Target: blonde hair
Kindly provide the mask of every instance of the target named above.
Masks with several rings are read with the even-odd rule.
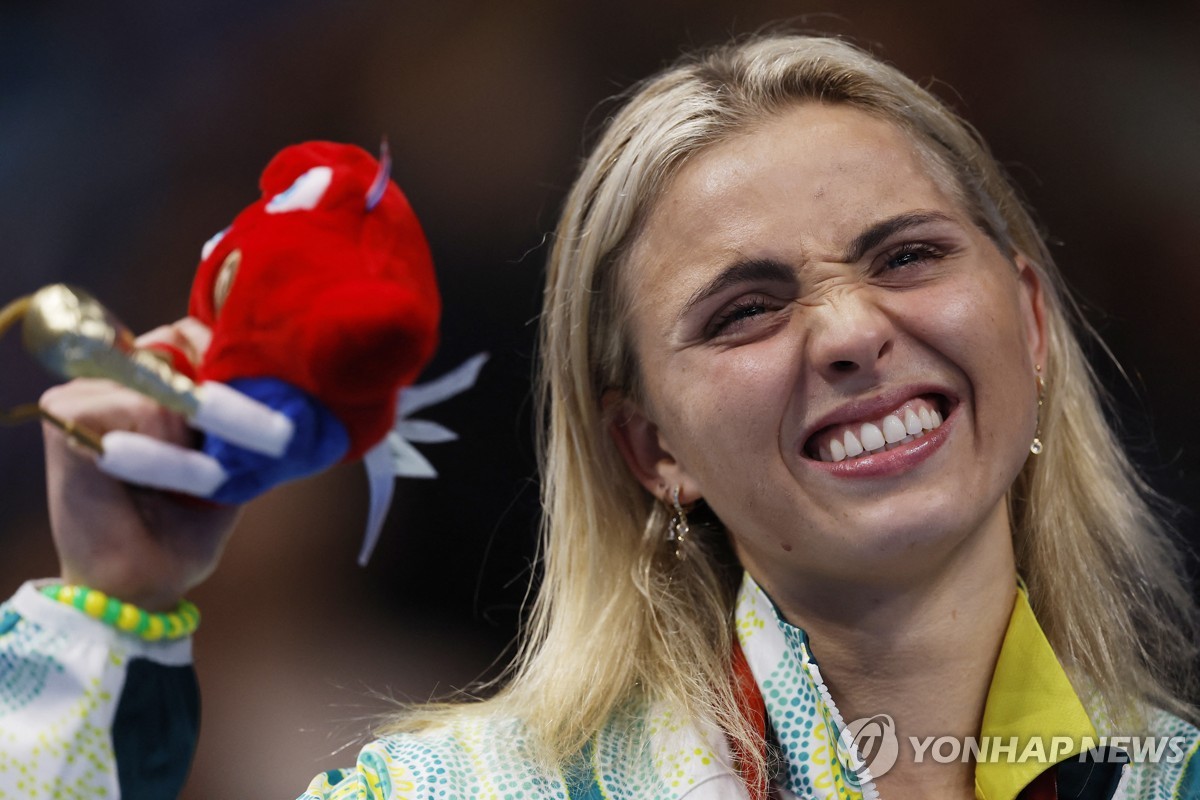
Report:
[[[665,509],[632,477],[609,435],[601,394],[614,387],[637,399],[640,384],[620,285],[623,257],[670,178],[690,156],[802,101],[847,104],[890,121],[906,131],[977,223],[1006,253],[1023,253],[1040,275],[1045,294],[1049,352],[1041,427],[1046,452],[1028,461],[1009,494],[1016,552],[1038,619],[1081,690],[1095,691],[1110,717],[1127,720],[1142,701],[1187,715],[1196,627],[1195,605],[1182,577],[1181,556],[1146,499],[1150,495],[1105,421],[1096,380],[1073,330],[1081,323],[1037,228],[978,134],[924,89],[863,51],[836,39],[773,34],[690,56],[636,87],[623,107],[608,123],[567,198],[549,260],[540,335],[540,382],[544,576],[508,682],[486,703],[427,709],[403,718],[392,730],[420,727],[448,713],[507,713],[522,719],[548,762],[566,762],[601,726],[649,701],[724,727],[734,739],[752,740],[739,715],[730,679],[733,604],[740,572],[721,533],[700,537],[685,562],[676,561],[663,540]]]

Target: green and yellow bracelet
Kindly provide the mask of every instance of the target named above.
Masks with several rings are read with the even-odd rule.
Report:
[[[110,596],[101,591],[82,586],[53,584],[40,588],[44,595],[63,604],[70,605],[90,616],[121,631],[148,641],[173,640],[191,635],[199,626],[200,614],[195,604],[183,599],[172,612],[150,612]]]

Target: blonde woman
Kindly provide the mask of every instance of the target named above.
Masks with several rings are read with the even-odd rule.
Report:
[[[520,653],[505,684],[489,701],[416,708],[390,721],[350,770],[318,776],[303,798],[743,798],[788,797],[985,798],[1200,797],[1192,676],[1197,616],[1175,549],[1102,415],[1096,382],[1080,350],[1072,305],[1034,224],[976,133],[914,82],[843,41],[769,35],[692,56],[636,87],[589,157],[568,198],[550,258],[541,331],[545,575]],[[66,757],[110,727],[116,756],[95,744],[94,781],[110,773],[125,796],[169,796],[185,770],[190,739],[185,642],[146,644],[28,587],[4,607],[0,636],[9,682],[33,685],[38,663],[80,677],[79,692],[40,717],[41,753],[25,757],[51,786],[74,775]],[[214,567],[231,515],[181,509],[108,482],[54,430],[47,435],[53,524],[66,582],[97,588],[151,612],[169,609]],[[42,402],[57,415],[102,430],[131,427],[179,440],[181,424],[121,390],[85,382],[51,391]],[[130,713],[169,698],[180,704],[149,734],[130,734]],[[29,692],[31,709],[54,699],[46,689]],[[0,718],[10,741],[16,711]]]

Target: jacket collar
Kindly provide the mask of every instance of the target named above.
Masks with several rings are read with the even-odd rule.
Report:
[[[747,574],[740,589],[736,613],[738,640],[764,701],[768,721],[783,757],[785,772],[779,779],[786,788],[802,797],[852,799],[878,797],[870,767],[880,771],[883,763],[864,764],[846,736],[840,735],[846,726],[822,678],[805,631],[785,621],[757,583]],[[976,795],[983,800],[1012,800],[1049,765],[1046,758],[1055,736],[1069,739],[1070,747],[1054,751],[1056,761],[1079,754],[1086,739],[1095,739],[1095,729],[1036,620],[1022,586],[1017,595],[987,698],[981,732],[981,741],[1013,743],[1012,756],[982,760],[975,766]],[[876,724],[882,735],[903,735],[883,713],[867,724]]]
[[[1095,728],[1036,619],[1023,586],[1019,590],[986,700],[981,733],[992,741],[1015,741],[1017,754],[1012,761],[987,760],[977,764],[975,775],[977,795],[985,800],[1010,800],[1048,767],[1046,752],[1038,753],[1038,744],[1054,750],[1056,762],[1078,755],[1085,749],[1083,743],[1096,737]],[[1064,751],[1055,745],[1055,736],[1068,747]]]

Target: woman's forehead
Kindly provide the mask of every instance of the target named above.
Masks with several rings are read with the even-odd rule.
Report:
[[[650,212],[628,259],[636,272],[651,280],[658,267],[685,264],[693,268],[735,257],[815,258],[828,261],[865,228],[879,220],[919,210],[936,210],[960,219],[967,216],[934,176],[929,160],[901,127],[850,106],[808,103],[769,118],[745,132],[698,152],[677,171]]]

